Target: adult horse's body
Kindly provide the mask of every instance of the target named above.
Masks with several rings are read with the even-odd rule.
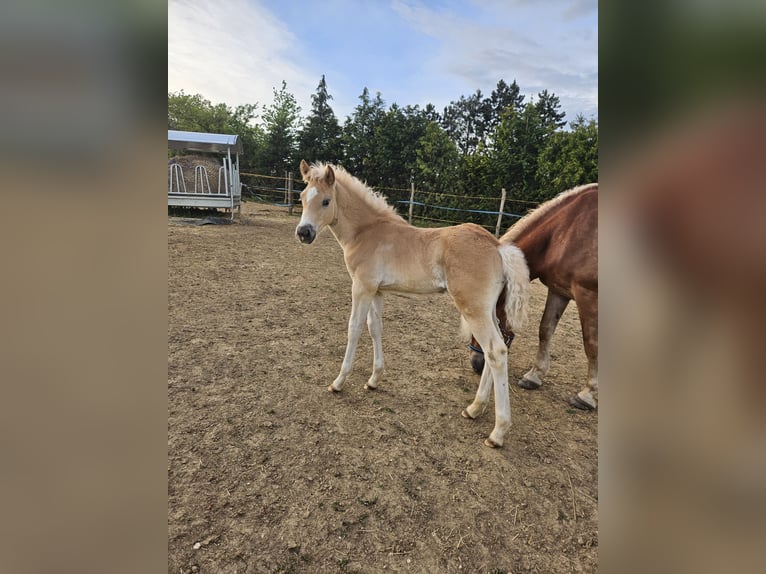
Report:
[[[369,390],[377,387],[384,368],[382,348],[382,294],[388,291],[427,294],[447,291],[464,320],[485,350],[487,359],[475,400],[462,412],[466,418],[476,418],[486,409],[494,380],[495,425],[485,444],[489,446],[502,446],[504,437],[511,424],[507,372],[507,350],[497,324],[495,305],[501,293],[505,296],[503,315],[509,329],[518,329],[525,317],[529,277],[523,253],[509,242],[503,244],[478,225],[466,224],[438,229],[421,229],[410,226],[378,195],[343,169],[324,164],[309,165],[304,161],[299,165],[306,187],[301,194],[303,211],[295,235],[302,243],[312,243],[322,228],[328,227],[342,247],[347,268],[352,280],[352,308],[348,326],[348,343],[339,375],[329,387],[331,391],[339,392],[351,370],[358,340],[366,320],[373,342],[373,371],[366,385]]]
[[[570,404],[585,410],[597,408],[598,303],[598,266],[597,262],[598,184],[588,184],[562,193],[537,208],[514,225],[500,239],[501,244],[510,243],[517,245],[525,255],[532,280],[537,278],[548,287],[548,294],[539,329],[539,345],[535,364],[516,384],[527,389],[539,388],[550,365],[550,351],[551,339],[560,318],[570,300],[574,299],[579,313],[585,352],[588,360],[588,382],[586,387],[570,399]],[[471,364],[480,373],[484,362],[475,338],[471,345]],[[498,305],[498,315],[503,330],[502,307]],[[513,336],[503,329],[507,341]]]

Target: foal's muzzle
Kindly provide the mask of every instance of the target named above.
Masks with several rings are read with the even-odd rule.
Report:
[[[301,224],[296,229],[296,237],[303,243],[309,244],[313,242],[316,236],[316,230],[312,225],[308,224]]]

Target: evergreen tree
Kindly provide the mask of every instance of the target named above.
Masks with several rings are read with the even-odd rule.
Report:
[[[458,163],[457,185],[454,191],[459,195],[468,197],[454,199],[455,203],[449,206],[462,209],[491,211],[497,209],[500,195],[500,186],[492,179],[493,167],[493,159],[482,144],[476,152],[471,154],[462,156]],[[486,216],[478,213],[454,212],[445,212],[454,223],[465,221],[481,224],[487,224]],[[477,199],[480,195],[488,199]]]
[[[544,90],[538,94],[538,99],[535,106],[540,117],[543,125],[547,132],[550,133],[566,125],[565,116],[565,112],[559,111],[561,106],[559,98],[553,94],[549,94],[547,90]]]
[[[284,176],[286,171],[296,171],[297,136],[301,110],[292,94],[288,92],[286,83],[284,80],[280,90],[273,89],[274,101],[264,112],[263,117],[265,124],[265,142],[261,153],[258,159],[261,171],[269,175]]]
[[[298,159],[305,159],[309,162],[322,161],[334,163],[340,163],[342,159],[342,148],[341,144],[342,132],[336,116],[329,103],[333,97],[328,93],[324,74],[321,79],[316,92],[312,97],[312,109],[299,136],[298,143]]]
[[[598,129],[597,122],[593,119],[586,121],[582,115],[578,116],[570,125],[571,131],[557,131],[546,142],[545,146],[540,153],[538,165],[538,180],[545,195],[551,197],[562,191],[581,185],[598,181]]]
[[[441,117],[439,113],[436,109],[434,105],[430,103],[428,103],[423,110],[423,115],[426,120],[430,122],[434,122],[438,123],[441,122]]]
[[[491,169],[493,187],[506,188],[511,198],[538,202],[539,183],[537,177],[539,152],[542,147],[546,129],[534,103],[528,103],[520,112],[512,108],[506,109],[502,116],[501,122],[494,134],[491,153]]]
[[[515,79],[510,86],[502,79],[498,81],[496,88],[492,92],[489,99],[489,108],[490,114],[487,121],[487,129],[488,135],[492,133],[500,123],[502,114],[506,109],[511,108],[520,112],[525,96],[520,94],[520,89]]]
[[[425,132],[428,122],[422,110],[417,106],[408,106],[402,109],[395,102],[383,116],[375,131],[373,154],[373,161],[371,167],[374,178],[370,176],[369,181],[379,186],[394,187],[409,187],[410,181],[415,174],[418,142]]]
[[[456,181],[459,153],[454,143],[448,135],[437,123],[432,121],[427,124],[424,135],[419,139],[416,151],[416,185],[426,191],[447,192],[452,193],[456,185]]]
[[[359,98],[360,102],[356,107],[352,115],[346,119],[343,130],[344,166],[353,174],[362,180],[368,180],[373,181],[376,177],[373,167],[375,152],[375,132],[385,114],[384,104],[379,91],[374,100],[370,98],[368,89],[366,86]]]
[[[489,100],[484,99],[480,89],[474,94],[468,97],[461,96],[458,101],[453,101],[445,107],[442,119],[442,126],[456,144],[461,154],[465,155],[475,152],[480,142],[486,142],[488,120],[491,114]]]

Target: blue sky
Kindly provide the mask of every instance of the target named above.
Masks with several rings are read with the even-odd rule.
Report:
[[[323,0],[168,0],[168,90],[200,93],[214,103],[269,105],[284,79],[306,116],[321,76],[325,75],[332,106],[341,123],[352,113],[365,86],[373,95],[379,91],[387,106],[396,101],[400,106],[433,103],[440,112],[451,101],[480,89],[487,97],[501,78],[510,84],[515,78],[527,100],[545,88],[559,96],[568,121],[580,113],[587,118],[598,118],[597,0]]]

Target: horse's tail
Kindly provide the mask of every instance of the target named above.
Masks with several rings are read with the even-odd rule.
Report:
[[[522,328],[527,319],[528,289],[530,281],[528,268],[524,254],[519,248],[511,243],[503,243],[498,248],[501,258],[506,282],[505,303],[505,310],[507,326],[511,331],[516,332]]]

